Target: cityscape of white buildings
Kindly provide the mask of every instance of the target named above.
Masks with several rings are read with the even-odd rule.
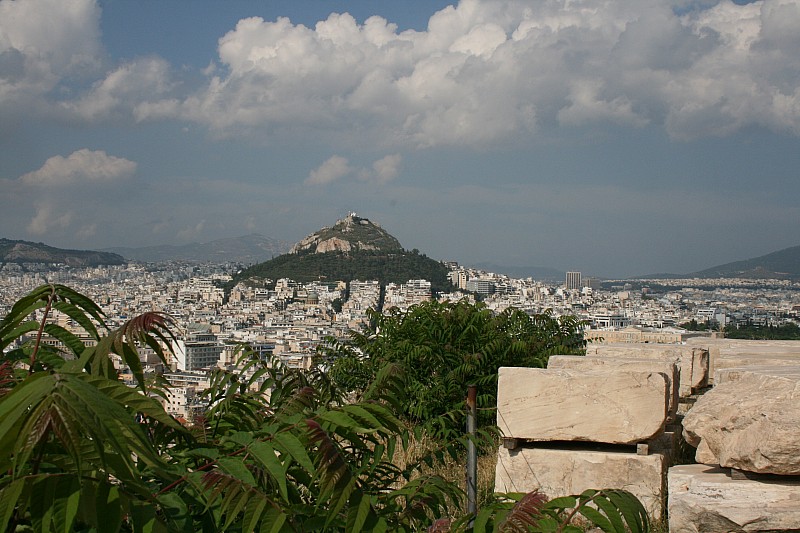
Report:
[[[240,267],[235,264],[195,264],[176,262],[81,268],[40,264],[4,264],[0,270],[0,317],[4,316],[15,301],[43,283],[65,284],[91,297],[103,310],[110,328],[146,311],[168,312],[178,326],[170,368],[162,368],[173,385],[164,401],[169,413],[191,420],[197,390],[208,386],[208,369],[235,365],[237,346],[246,341],[257,353],[274,355],[293,368],[309,368],[318,347],[331,337],[340,339],[366,322],[369,309],[407,308],[433,297],[429,280],[410,280],[403,284],[388,284],[382,293],[378,280],[299,283],[287,278],[259,286],[240,284],[232,289],[226,301],[223,286]],[[782,280],[696,279],[627,280],[600,283],[597,279],[582,277],[580,272],[568,272],[564,282],[547,282],[515,278],[449,263],[452,291],[436,296],[442,300],[481,299],[496,313],[512,306],[531,314],[549,311],[555,316],[574,315],[587,321],[587,336],[625,342],[678,342],[694,333],[680,329],[678,325],[694,320],[701,324],[744,324],[777,325],[797,321],[800,314],[800,283]],[[143,350],[144,364],[159,365],[155,354]],[[62,316],[57,318],[66,327],[78,327]],[[127,369],[120,367],[124,379]]]

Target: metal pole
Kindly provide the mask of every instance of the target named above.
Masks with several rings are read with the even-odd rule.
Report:
[[[477,515],[477,451],[474,441],[476,429],[477,399],[477,389],[476,385],[468,385],[467,406],[467,431],[468,435],[467,460],[466,485],[468,513],[474,517]]]

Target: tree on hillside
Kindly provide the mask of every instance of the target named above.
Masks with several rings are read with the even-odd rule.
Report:
[[[440,262],[419,254],[402,251],[387,254],[379,251],[362,250],[354,252],[337,252],[294,254],[285,254],[268,261],[252,266],[237,273],[229,284],[230,288],[243,281],[248,282],[255,279],[278,279],[286,277],[305,283],[321,279],[351,281],[358,279],[363,280],[379,280],[383,286],[388,283],[405,283],[410,279],[426,279],[430,281],[434,292],[449,290],[452,285],[447,277],[448,269]]]
[[[369,325],[362,332],[352,332],[349,341],[340,342],[330,339],[330,344],[321,350],[321,354],[330,365],[329,374],[335,383],[347,391],[363,391],[385,364],[393,364],[402,368],[407,377],[406,387],[409,401],[405,408],[406,418],[416,421],[433,419],[462,410],[467,384],[476,384],[479,388],[479,407],[486,408],[496,406],[497,370],[502,366],[545,367],[549,356],[556,354],[586,354],[582,321],[570,316],[556,318],[549,312],[532,315],[510,308],[496,315],[482,303],[472,304],[463,300],[458,302],[430,301],[411,307],[406,313],[394,308],[387,315],[371,312]],[[455,427],[462,428],[463,417],[456,417]],[[488,422],[494,415],[490,413],[485,416]]]

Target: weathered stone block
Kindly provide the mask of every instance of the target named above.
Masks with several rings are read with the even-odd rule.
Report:
[[[758,371],[740,369],[727,373],[718,373],[721,381],[698,400],[683,420],[684,436],[687,442],[697,447],[696,460],[700,463],[723,466],[751,472],[791,475],[800,475],[800,372],[770,372],[768,368]]]
[[[632,444],[648,440],[662,431],[666,420],[668,400],[667,376],[656,372],[622,372],[614,370],[596,370],[586,371],[508,367],[499,368],[498,395],[498,425],[505,436],[538,441],[584,441],[617,444]]]
[[[753,367],[761,368],[764,367],[784,367],[788,369],[800,368],[800,355],[778,354],[737,354],[718,358],[716,362],[716,368],[714,382],[716,384],[719,373],[732,369],[745,369]]]
[[[623,371],[648,372],[659,372],[667,376],[668,390],[668,403],[667,407],[668,421],[674,420],[677,410],[679,399],[679,386],[680,382],[679,365],[676,361],[650,358],[618,357],[592,357],[561,355],[554,355],[548,359],[548,369],[588,370],[597,369],[604,369]]]
[[[587,356],[654,358],[665,360],[679,360],[680,372],[680,386],[679,393],[681,397],[688,397],[693,391],[707,386],[709,374],[709,353],[706,348],[695,346],[644,343],[640,344],[630,343],[621,343],[617,344],[603,344],[591,345],[587,352]]]
[[[687,339],[687,344],[708,348],[710,358],[709,383],[713,384],[716,370],[720,369],[767,364],[771,365],[794,364],[800,359],[800,341],[721,339],[716,339],[698,337]]]
[[[666,474],[666,460],[663,454],[640,455],[616,451],[599,451],[568,449],[536,448],[519,448],[511,451],[501,447],[498,453],[495,482],[495,492],[530,492],[538,489],[550,498],[580,493],[587,489],[619,488],[629,491],[639,499],[652,517],[660,517],[663,511]]]
[[[792,364],[782,364],[774,365],[770,364],[764,365],[755,365],[740,367],[725,368],[717,371],[715,381],[717,383],[735,382],[740,380],[745,373],[754,373],[768,376],[779,377],[783,377],[800,380],[800,360]]]
[[[746,479],[742,480],[733,480],[725,469],[694,464],[674,466],[668,471],[669,515],[669,532],[674,533],[722,533],[746,531],[800,531],[800,482],[796,479],[783,481]]]

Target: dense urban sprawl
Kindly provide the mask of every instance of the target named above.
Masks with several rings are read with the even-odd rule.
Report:
[[[169,413],[189,420],[197,407],[192,401],[196,390],[207,386],[207,371],[210,367],[235,365],[238,344],[248,342],[257,353],[277,355],[287,366],[309,368],[318,346],[330,337],[341,338],[366,322],[368,309],[403,309],[432,297],[430,283],[425,280],[410,280],[404,284],[390,284],[382,291],[378,281],[297,283],[287,278],[270,283],[234,285],[226,299],[224,286],[242,265],[170,262],[84,268],[44,264],[4,264],[0,270],[0,316],[4,316],[16,300],[42,283],[63,283],[89,296],[103,308],[110,328],[121,324],[129,318],[150,310],[168,313],[178,324],[171,368],[161,368],[174,386],[164,402]],[[482,299],[489,308],[498,312],[512,306],[532,314],[550,311],[556,316],[573,314],[587,321],[586,336],[621,342],[679,342],[695,333],[677,327],[690,321],[719,327],[742,324],[779,325],[797,321],[800,313],[800,283],[782,280],[706,279],[678,279],[607,281],[581,277],[579,272],[568,272],[565,282],[545,282],[532,279],[518,279],[449,263],[452,292],[437,295],[441,300]],[[157,370],[160,363],[153,353],[144,352],[144,363]],[[80,329],[65,316],[55,317],[62,327]]]

